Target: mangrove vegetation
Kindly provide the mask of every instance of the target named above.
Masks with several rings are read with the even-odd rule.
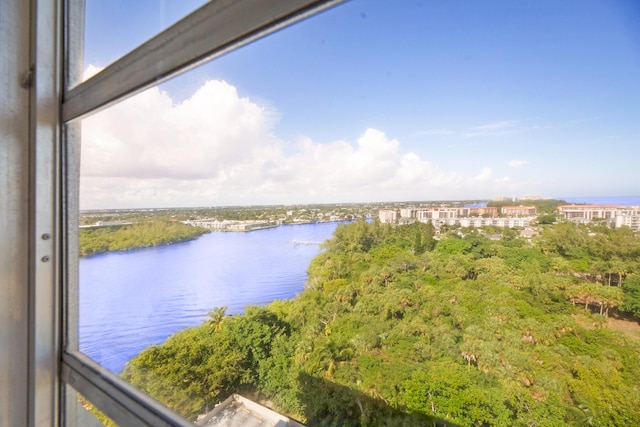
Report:
[[[80,256],[84,256],[107,252],[156,246],[181,242],[194,239],[210,231],[198,227],[194,227],[173,221],[142,221],[134,224],[106,226],[91,228],[81,228],[79,232],[79,246]]]

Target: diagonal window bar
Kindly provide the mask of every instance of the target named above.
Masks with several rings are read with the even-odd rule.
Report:
[[[343,0],[215,0],[210,2],[121,58],[90,79],[65,93],[63,97],[62,120],[68,122],[157,84],[177,74],[285,27],[343,2]]]
[[[61,377],[64,382],[86,397],[96,406],[119,425],[126,426],[151,426],[155,427],[170,426],[194,426],[191,423],[140,391],[119,377],[98,364],[80,352],[65,352],[62,357]]]

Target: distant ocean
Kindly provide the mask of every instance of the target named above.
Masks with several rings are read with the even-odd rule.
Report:
[[[574,203],[609,205],[639,206],[640,206],[640,196],[619,196],[615,197],[561,197],[557,199],[565,200],[570,203]]]

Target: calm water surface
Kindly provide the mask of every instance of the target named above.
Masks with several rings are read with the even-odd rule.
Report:
[[[289,299],[302,291],[307,276],[306,270],[312,258],[320,252],[319,245],[295,245],[294,241],[323,241],[331,237],[337,223],[320,223],[301,225],[290,225],[245,233],[210,233],[192,241],[160,247],[104,254],[82,258],[80,264],[80,349],[88,355],[115,373],[121,372],[127,361],[147,346],[163,342],[168,336],[184,328],[197,325],[206,319],[208,311],[217,306],[228,306],[227,314],[241,313],[246,305],[263,305],[277,299]]]

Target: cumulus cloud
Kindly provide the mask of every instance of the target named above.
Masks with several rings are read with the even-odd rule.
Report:
[[[97,74],[98,72],[102,71],[103,67],[98,67],[90,64],[84,71],[82,76],[82,80],[85,81]]]
[[[512,160],[510,161],[506,162],[507,166],[514,168],[518,168],[528,163],[527,161],[523,160]]]
[[[273,138],[269,133],[269,112],[247,99],[239,97],[235,88],[223,81],[209,81],[196,92],[191,98],[180,104],[174,104],[169,96],[157,88],[153,88],[83,121],[83,175],[89,176],[144,178],[169,178],[193,180],[222,176],[228,165],[240,163],[249,159],[260,146],[272,144]]]
[[[82,121],[81,209],[128,207],[174,206],[199,206],[255,204],[354,202],[365,201],[451,199],[476,196],[468,191],[481,189],[489,196],[507,191],[508,179],[493,177],[490,168],[468,175],[445,171],[414,153],[403,151],[400,141],[375,128],[365,129],[356,141],[337,140],[321,143],[304,136],[294,142],[282,141],[272,132],[280,113],[239,95],[235,87],[226,82],[213,80],[205,83],[193,96],[177,104],[157,86]]]
[[[486,167],[481,170],[480,174],[479,174],[474,177],[474,180],[482,183],[490,181],[492,177],[492,172],[491,168]]]

